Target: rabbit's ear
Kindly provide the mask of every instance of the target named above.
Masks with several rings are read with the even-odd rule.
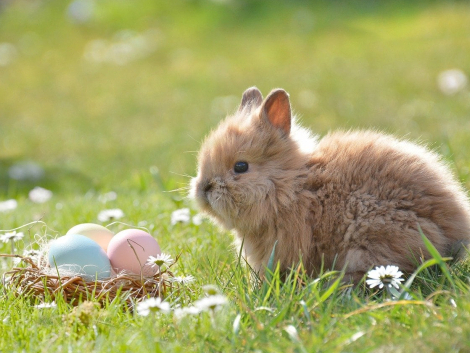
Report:
[[[262,94],[258,88],[253,86],[253,87],[248,88],[243,94],[241,103],[238,110],[240,112],[245,109],[250,110],[253,108],[256,108],[261,105],[261,104],[263,100]]]
[[[267,119],[268,122],[273,126],[283,131],[286,135],[290,135],[291,123],[291,110],[288,93],[282,89],[275,89],[267,96],[263,104],[261,112],[263,118]]]

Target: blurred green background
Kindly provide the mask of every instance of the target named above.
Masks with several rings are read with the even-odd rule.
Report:
[[[470,69],[470,5],[468,1],[372,1],[180,0],[164,1],[142,0],[58,0],[1,1],[0,14],[0,199],[25,197],[32,186],[41,185],[61,196],[83,194],[90,190],[151,190],[145,185],[154,185],[157,167],[166,189],[187,185],[186,174],[195,175],[196,153],[204,136],[227,114],[236,109],[242,93],[248,86],[257,85],[265,95],[273,88],[282,87],[290,93],[293,108],[303,123],[319,135],[336,128],[373,128],[426,143],[444,155],[452,164],[462,181],[469,187],[470,95],[467,79]],[[12,177],[12,167],[26,163],[33,169],[33,176]],[[34,175],[34,168],[39,166],[45,174]]]

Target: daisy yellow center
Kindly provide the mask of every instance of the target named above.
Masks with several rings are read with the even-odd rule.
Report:
[[[381,276],[380,279],[383,283],[389,283],[393,281],[394,280],[394,276],[386,274],[386,275]]]

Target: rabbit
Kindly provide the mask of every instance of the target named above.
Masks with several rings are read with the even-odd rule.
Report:
[[[382,265],[397,265],[404,273],[412,273],[421,260],[430,258],[419,231],[419,226],[442,256],[463,257],[470,239],[470,208],[468,198],[449,168],[438,155],[422,146],[375,131],[333,131],[320,139],[298,125],[292,113],[288,93],[282,89],[273,89],[264,100],[260,91],[254,86],[244,92],[240,106],[235,114],[227,117],[203,142],[198,157],[198,174],[191,181],[190,196],[194,198],[200,210],[224,228],[234,231],[236,244],[250,266],[256,271],[263,274],[275,246],[274,257],[283,274],[301,261],[309,276],[319,275],[321,269],[344,270],[346,279],[358,284],[372,267]]]

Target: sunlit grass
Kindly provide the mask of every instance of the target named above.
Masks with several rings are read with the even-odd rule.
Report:
[[[360,1],[349,2],[257,1],[214,2],[210,1],[95,1],[95,17],[84,23],[71,22],[67,14],[68,2],[54,1],[14,1],[0,11],[0,43],[11,43],[17,51],[7,66],[0,66],[0,202],[10,199],[17,200],[17,208],[0,214],[0,234],[40,219],[41,223],[17,229],[26,235],[12,247],[11,242],[0,243],[0,253],[19,253],[45,239],[62,235],[74,225],[87,222],[99,223],[98,214],[105,209],[121,209],[125,216],[118,221],[147,228],[167,254],[181,257],[175,267],[177,274],[196,277],[185,296],[169,296],[171,306],[190,306],[204,295],[202,286],[213,283],[230,302],[214,317],[206,313],[177,320],[172,314],[142,317],[126,309],[119,300],[81,315],[59,299],[55,308],[34,308],[39,302],[0,287],[0,351],[185,351],[256,351],[277,352],[464,351],[470,343],[470,303],[468,299],[468,262],[452,264],[449,274],[431,266],[419,272],[411,285],[412,300],[391,301],[386,292],[369,290],[364,283],[353,290],[336,280],[337,273],[325,272],[321,279],[309,279],[299,266],[282,281],[273,263],[268,282],[258,282],[232,249],[230,235],[206,221],[201,224],[171,224],[171,212],[188,206],[192,217],[198,213],[186,196],[189,175],[194,175],[197,151],[203,136],[227,114],[235,110],[243,90],[256,84],[265,95],[274,87],[283,87],[290,93],[294,112],[316,133],[323,134],[332,129],[374,128],[428,144],[444,156],[466,187],[470,189],[470,92],[468,87],[448,96],[438,88],[437,77],[442,71],[455,68],[469,76],[470,28],[470,9],[466,1],[392,2]],[[105,41],[109,49],[127,35],[138,35],[152,34],[153,49],[129,56],[97,62],[85,54],[95,40]],[[44,176],[17,181],[8,173],[11,167],[30,160],[44,170]],[[46,203],[34,203],[27,195],[37,185],[54,192]],[[11,259],[0,259],[1,274],[13,266]],[[107,200],[103,195],[114,190],[117,199]],[[115,232],[127,226],[117,222],[110,228]]]

